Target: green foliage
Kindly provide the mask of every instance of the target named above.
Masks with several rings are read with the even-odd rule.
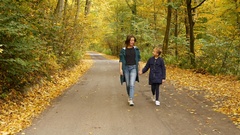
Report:
[[[83,30],[83,24],[79,23],[74,23],[74,18],[70,18],[75,11],[69,7],[68,11],[65,15],[65,20],[58,18],[54,15],[54,8],[55,4],[45,0],[41,1],[17,1],[5,0],[0,3],[0,75],[0,94],[2,97],[11,89],[22,91],[24,87],[38,83],[39,80],[44,77],[51,78],[49,77],[60,69],[68,68],[78,63],[84,54],[87,46],[82,45],[84,42],[79,43],[84,37],[80,35]]]
[[[153,50],[153,48],[145,48],[147,49],[142,49],[141,52],[141,61],[145,61],[146,62],[149,58],[153,56],[153,54],[149,52],[152,52]]]
[[[197,60],[198,66],[199,68],[204,69],[211,73],[216,74],[226,73],[225,74],[240,76],[240,72],[239,74],[240,69],[239,64],[240,60],[239,49],[235,48],[233,42],[226,38],[227,39],[219,40],[219,39],[214,42],[210,44],[206,44],[202,49],[203,53]]]

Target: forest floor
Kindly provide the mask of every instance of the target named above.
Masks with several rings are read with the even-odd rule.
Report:
[[[81,77],[92,66],[93,62],[89,56],[90,55],[86,55],[85,60],[83,61],[77,66],[71,69],[64,71],[53,76],[51,82],[42,80],[42,83],[33,87],[29,88],[28,92],[24,94],[17,92],[13,90],[8,97],[7,96],[4,100],[0,99],[0,135],[15,134],[18,132],[31,125],[33,119],[39,116],[45,109],[51,105],[52,100],[60,95],[71,86],[77,82],[79,77]],[[175,87],[176,90],[181,93],[182,91],[189,90],[194,94],[200,94],[204,96],[204,100],[208,101],[212,103],[209,107],[215,111],[220,112],[228,116],[238,129],[240,126],[240,82],[236,78],[229,76],[215,76],[207,74],[202,74],[196,73],[192,70],[188,70],[176,68],[177,67],[167,66],[167,82]],[[116,59],[116,57],[105,55],[103,56],[109,59]],[[191,114],[195,114],[196,110],[192,109],[188,110]],[[211,121],[211,116],[207,118]],[[140,65],[144,66],[144,62]]]

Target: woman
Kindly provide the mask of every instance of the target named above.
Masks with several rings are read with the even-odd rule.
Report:
[[[139,82],[138,72],[140,59],[140,53],[139,49],[135,46],[134,45],[136,41],[136,38],[132,35],[128,35],[125,41],[125,45],[127,45],[121,50],[120,55],[119,65],[121,78],[121,83],[126,82],[126,86],[128,97],[128,102],[130,106],[132,106],[134,105],[133,101],[134,95],[134,89],[135,81],[137,81]]]

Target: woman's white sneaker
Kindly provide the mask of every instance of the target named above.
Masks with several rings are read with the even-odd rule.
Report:
[[[158,107],[160,105],[160,101],[155,101],[155,103]]]
[[[134,106],[133,100],[129,100],[129,104],[130,106]]]

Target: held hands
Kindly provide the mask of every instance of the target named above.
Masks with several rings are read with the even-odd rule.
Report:
[[[163,78],[162,83],[166,82],[165,78],[164,80]]]
[[[142,71],[139,70],[138,74],[139,72],[139,75],[141,75],[143,74]]]

